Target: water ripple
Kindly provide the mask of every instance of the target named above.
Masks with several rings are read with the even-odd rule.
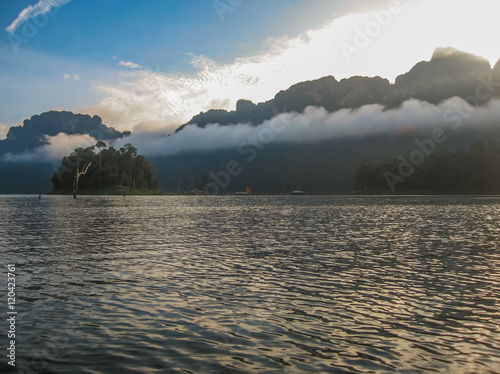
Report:
[[[26,372],[89,373],[282,373],[305,372],[352,373],[500,373],[500,198],[478,197],[86,197],[78,198],[1,196],[0,211],[5,222],[0,229],[2,263],[17,263],[19,325],[17,345],[19,362]]]

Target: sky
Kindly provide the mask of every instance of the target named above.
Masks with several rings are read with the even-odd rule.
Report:
[[[106,125],[136,133],[159,132],[170,133],[199,112],[214,109],[233,110],[238,99],[247,99],[257,103],[272,99],[276,93],[298,82],[331,75],[338,79],[354,76],[381,76],[393,81],[419,61],[429,60],[437,47],[451,47],[485,57],[493,66],[500,58],[497,37],[500,33],[497,17],[500,6],[497,0],[371,0],[367,1],[329,0],[119,0],[1,0],[0,5],[0,139],[4,138],[9,127],[18,124],[24,119],[49,110],[64,110],[101,116]]]

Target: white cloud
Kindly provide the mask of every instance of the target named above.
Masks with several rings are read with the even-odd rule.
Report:
[[[411,4],[422,0],[358,0],[352,1],[352,0],[344,3],[337,11],[338,14],[343,16],[356,13],[367,13],[378,10],[385,9],[392,6],[402,6]]]
[[[64,74],[63,77],[66,80],[71,80],[78,81],[80,80],[80,76],[77,74]]]
[[[223,64],[204,56],[193,56],[192,63],[196,70],[193,74],[166,73],[143,70],[126,72],[119,81],[97,83],[96,90],[105,97],[98,105],[82,110],[101,116],[105,123],[123,130],[141,129],[143,123],[148,123],[148,129],[158,126],[170,132],[200,112],[215,109],[233,110],[238,99],[247,99],[257,103],[271,99],[278,92],[298,82],[316,79],[331,74],[337,79],[358,75],[365,76],[381,76],[393,82],[397,75],[405,73],[419,61],[430,59],[435,48],[450,46],[485,57],[493,63],[498,60],[500,50],[495,49],[497,31],[496,13],[491,11],[496,5],[496,0],[485,0],[478,2],[459,0],[419,0],[393,1],[371,0],[369,8],[349,8],[338,18],[317,29],[309,30],[294,38],[270,39],[266,41],[267,50],[254,56],[238,58],[230,63]],[[353,45],[357,51],[347,58],[342,47],[348,44]],[[370,34],[361,46],[359,32]],[[387,19],[388,9],[398,9],[390,14]],[[375,18],[383,12],[387,18]]]
[[[87,134],[69,135],[64,133],[60,133],[55,136],[47,137],[48,145],[45,146],[46,156],[47,159],[59,159],[70,154],[72,151],[78,147],[88,147],[94,145],[97,141],[91,136]]]
[[[202,128],[193,125],[185,128],[181,131],[168,136],[163,131],[140,132],[134,133],[129,137],[110,142],[108,145],[118,148],[127,143],[131,143],[138,148],[139,153],[149,157],[162,155],[167,156],[193,151],[212,151],[222,149],[247,150],[257,143],[259,147],[282,143],[313,143],[330,139],[336,139],[348,137],[360,137],[383,133],[394,134],[442,128],[449,136],[459,129],[498,129],[498,119],[500,115],[500,100],[493,100],[485,107],[473,108],[462,99],[454,97],[437,106],[415,100],[406,101],[400,108],[388,110],[379,105],[367,105],[355,110],[344,109],[334,113],[328,113],[323,108],[307,107],[303,114],[291,113],[283,113],[257,126],[242,124],[226,126],[212,124]],[[47,161],[60,160],[78,147],[90,147],[97,141],[89,135],[69,135],[61,133],[55,136],[46,136],[48,144],[22,154],[3,154],[0,160],[14,162]]]
[[[64,133],[60,133],[55,136],[44,136],[48,144],[36,148],[21,154],[13,154],[7,153],[2,155],[1,161],[14,162],[48,161],[59,160],[68,155],[76,148],[81,147],[88,147],[93,145],[97,142],[94,138],[87,134],[77,135],[69,135]]]
[[[388,110],[379,105],[367,105],[355,110],[344,109],[334,113],[329,113],[322,108],[308,107],[303,114],[291,113],[282,113],[258,126],[243,124],[227,126],[214,124],[201,128],[189,125],[179,132],[168,136],[160,132],[142,133],[133,133],[129,138],[117,140],[117,147],[129,142],[138,148],[139,152],[147,156],[172,155],[190,151],[208,151],[222,149],[236,149],[243,144],[250,146],[253,140],[263,145],[270,143],[312,143],[329,139],[348,137],[359,137],[376,134],[387,133],[395,134],[409,131],[442,128],[451,133],[455,131],[454,126],[461,128],[498,127],[498,119],[500,115],[500,100],[491,101],[487,107],[472,108],[464,100],[454,97],[437,106],[415,100],[406,101],[400,108]],[[460,121],[460,126],[455,125]]]
[[[132,62],[126,61],[121,60],[119,63],[120,66],[123,66],[134,69],[138,68],[142,68],[143,66]]]
[[[13,34],[20,25],[28,20],[40,15],[44,15],[50,12],[54,8],[59,8],[67,3],[72,0],[41,0],[33,6],[29,6],[21,11],[18,16],[6,29],[9,33]]]

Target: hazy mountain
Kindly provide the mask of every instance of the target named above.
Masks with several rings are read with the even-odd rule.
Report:
[[[378,104],[387,109],[401,108],[400,122],[410,124],[397,131],[376,132],[377,117],[366,117],[364,126],[373,128],[373,134],[362,134],[319,140],[313,143],[307,141],[284,143],[274,142],[265,145],[265,150],[256,152],[256,158],[248,163],[237,149],[182,153],[174,156],[156,158],[154,161],[161,186],[170,190],[187,190],[208,176],[211,182],[216,181],[221,192],[238,190],[249,184],[255,191],[278,192],[299,189],[314,191],[345,191],[353,187],[353,173],[363,158],[376,162],[382,162],[388,157],[407,156],[417,148],[415,141],[430,138],[432,128],[451,125],[443,120],[442,114],[427,117],[427,111],[454,97],[462,98],[474,106],[485,106],[491,98],[500,96],[500,61],[492,68],[486,59],[450,48],[443,48],[435,51],[430,61],[418,62],[410,71],[397,77],[393,84],[379,77],[353,77],[339,81],[331,76],[312,81],[298,83],[279,93],[271,100],[263,103],[255,104],[247,100],[239,100],[235,111],[213,110],[197,115],[178,129],[177,134],[189,125],[204,128],[207,124],[216,123],[223,126],[231,124],[248,124],[256,126],[282,112],[292,112],[303,113],[308,106],[322,107],[331,113],[344,109],[357,109],[369,104]],[[500,140],[500,127],[471,126],[464,128],[448,129],[446,142],[439,145],[439,149],[453,152],[468,149],[474,141]],[[405,110],[402,104],[411,99],[416,99],[430,104],[414,112]],[[238,174],[229,178],[226,169],[228,161],[236,161],[242,168]],[[428,127],[424,130],[414,126],[416,114]],[[470,113],[458,114],[453,111],[453,120],[469,118]],[[309,131],[314,131],[307,120]],[[479,120],[484,119],[475,111]],[[220,131],[227,135],[232,133]],[[311,121],[317,120],[311,116]]]
[[[49,138],[62,133],[70,135],[80,135],[87,134],[98,140],[109,140],[121,138],[130,135],[129,131],[121,132],[103,124],[100,117],[73,113],[66,111],[49,111],[25,120],[22,126],[11,127],[5,140],[0,140],[0,193],[33,193],[51,190],[50,176],[57,170],[58,161],[54,165],[50,162],[36,157],[29,161],[19,161],[15,162],[1,160],[6,154],[17,155],[22,155],[48,144]]]
[[[73,113],[68,111],[49,111],[39,115],[35,115],[24,121],[22,126],[11,127],[9,130],[5,140],[0,140],[0,156],[5,153],[17,154],[25,152],[48,143],[47,137],[54,136],[60,133],[64,133],[70,135],[82,134],[87,134],[93,137],[97,140],[108,140],[115,139],[130,135],[130,131],[121,132],[114,129],[103,124],[100,117]]]
[[[380,104],[387,107],[397,107],[409,99],[413,98],[435,104],[455,96],[466,98],[475,96],[478,85],[482,84],[481,78],[486,80],[493,74],[500,77],[500,62],[492,69],[487,59],[449,48],[436,49],[431,61],[423,61],[418,63],[408,72],[397,77],[395,83],[391,85],[388,80],[377,77],[353,77],[338,81],[332,76],[324,77],[317,80],[298,83],[275,95],[274,99],[263,103],[255,104],[247,100],[239,100],[235,111],[217,110],[212,110],[196,115],[187,123],[176,129],[179,131],[189,124],[204,128],[207,124],[214,123],[225,125],[243,123],[257,125],[279,113],[291,111],[301,113],[307,106],[316,106],[325,108],[328,112],[334,112],[344,108],[355,109],[368,104]],[[496,95],[500,92],[496,86]],[[480,104],[488,100],[479,100]]]
[[[470,96],[475,96],[477,86],[481,83],[480,78],[486,79],[492,74],[492,70],[488,61],[480,57],[453,49],[437,49],[431,60],[419,62],[408,73],[398,76],[383,104],[399,105],[403,101],[414,98],[436,104],[450,97],[457,96],[465,99]],[[478,100],[483,102],[488,100]]]
[[[397,77],[393,84],[379,77],[353,77],[339,81],[331,76],[312,81],[298,83],[276,94],[272,100],[256,104],[246,100],[239,100],[235,111],[211,110],[195,116],[166,140],[165,147],[181,144],[180,151],[169,156],[152,156],[147,153],[148,141],[144,142],[141,149],[153,162],[161,189],[172,191],[190,191],[198,181],[219,179],[219,193],[230,192],[249,186],[257,192],[278,192],[299,189],[310,191],[345,191],[353,186],[353,173],[363,157],[375,163],[383,162],[386,157],[408,156],[417,147],[415,141],[430,138],[434,127],[447,127],[447,141],[439,145],[439,149],[451,152],[468,149],[474,141],[500,140],[500,126],[494,126],[496,109],[489,108],[489,99],[500,95],[500,60],[493,69],[485,59],[452,49],[438,49],[430,60],[417,63],[410,71]],[[54,136],[61,132],[68,134],[88,134],[100,140],[114,139],[129,135],[104,126],[100,118],[66,112],[50,112],[33,117],[21,126],[11,128],[6,140],[0,141],[0,153],[21,153],[45,144],[48,136]],[[42,163],[0,162],[0,193],[47,191],[51,189],[50,179],[59,164]],[[241,150],[237,132],[256,128],[264,122],[283,112],[305,113],[297,122],[287,122],[288,130],[279,134],[291,133],[300,135],[288,141],[273,141],[253,147],[247,141]],[[455,111],[456,101],[449,104],[448,122],[443,119],[443,102],[456,96],[465,99],[472,105],[482,106],[472,113]],[[206,150],[202,145],[223,137],[221,144],[232,135],[236,146]],[[239,164],[238,173],[227,178],[228,161]],[[206,128],[209,123],[218,123],[224,131]],[[490,125],[474,126],[470,118],[479,120]],[[322,111],[303,111],[309,106],[322,107]],[[250,126],[234,128],[223,127],[230,124],[247,124]],[[417,102],[407,105],[412,97],[428,104]],[[318,132],[308,140],[303,138],[314,131]],[[199,132],[183,132],[187,126]],[[329,132],[322,131],[323,126],[331,126]],[[461,127],[461,122],[467,120],[469,125]],[[343,108],[359,110],[339,112]],[[381,107],[367,106],[378,103]],[[193,140],[193,136],[198,136],[198,142]]]
[[[367,104],[375,104],[388,93],[391,86],[388,80],[377,77],[373,78],[363,77],[353,77],[339,81],[330,75],[313,81],[302,82],[294,85],[285,91],[281,91],[275,95],[274,99],[264,103],[255,104],[247,100],[239,100],[235,111],[217,110],[211,110],[193,117],[188,123],[180,127],[175,131],[180,131],[186,126],[195,124],[204,128],[207,124],[216,123],[223,125],[246,123],[257,125],[270,119],[278,113],[289,112],[302,112],[307,106],[321,106],[331,112],[344,108],[357,108]]]

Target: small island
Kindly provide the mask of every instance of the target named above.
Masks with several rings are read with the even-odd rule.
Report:
[[[129,143],[118,149],[108,147],[104,141],[98,141],[95,145],[85,148],[77,148],[69,155],[63,158],[62,163],[52,177],[52,181],[54,188],[51,194],[63,194],[76,196],[80,194],[85,195],[158,195],[164,193],[158,189],[158,182],[154,176],[154,167],[151,161],[138,154],[136,148]]]

